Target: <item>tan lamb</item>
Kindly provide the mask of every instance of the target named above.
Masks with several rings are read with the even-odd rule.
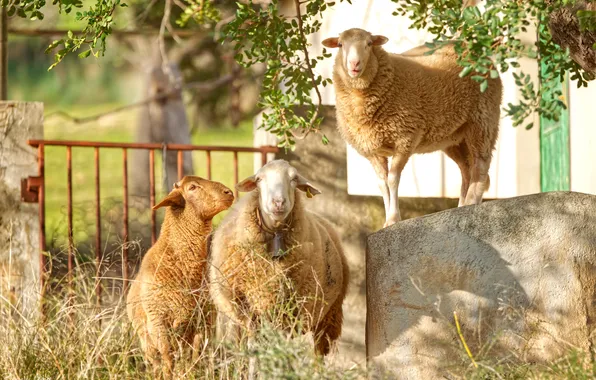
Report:
[[[501,78],[488,78],[488,89],[482,94],[479,84],[468,77],[460,78],[461,67],[457,65],[455,52],[452,46],[445,47],[428,56],[424,54],[430,50],[423,45],[401,54],[389,54],[382,47],[389,39],[381,35],[373,35],[365,30],[354,28],[342,32],[339,37],[325,39],[322,43],[327,48],[339,48],[334,65],[333,78],[336,95],[336,108],[338,128],[343,138],[360,154],[370,161],[379,179],[379,185],[384,201],[386,216],[385,226],[389,226],[400,220],[398,200],[398,189],[401,173],[410,156],[417,153],[429,153],[440,149],[456,162],[461,171],[462,181],[459,206],[481,203],[483,194],[489,185],[488,172],[498,133],[502,92]]]
[[[349,270],[338,235],[330,223],[323,218],[305,209],[303,191],[308,197],[321,193],[284,160],[275,160],[262,167],[256,174],[240,182],[236,187],[239,191],[250,192],[238,202],[224,219],[214,235],[211,257],[210,276],[210,292],[219,315],[223,314],[236,332],[239,327],[248,329],[249,335],[253,331],[255,319],[284,304],[288,293],[283,281],[290,282],[290,288],[303,303],[297,315],[305,323],[306,331],[312,331],[316,353],[323,355],[329,354],[332,343],[341,335],[343,317],[342,304],[346,295],[349,279]],[[280,326],[283,330],[289,327]]]
[[[140,339],[141,347],[147,359],[152,363],[156,374],[161,366],[164,376],[170,377],[174,366],[173,355],[179,344],[183,347],[189,347],[200,342],[203,332],[208,331],[209,322],[204,313],[210,303],[206,284],[207,272],[207,237],[212,233],[212,218],[232,205],[234,198],[232,191],[220,183],[193,176],[185,176],[182,180],[174,184],[174,190],[152,209],[167,207],[159,238],[143,258],[139,272],[132,284],[127,297],[127,314]]]

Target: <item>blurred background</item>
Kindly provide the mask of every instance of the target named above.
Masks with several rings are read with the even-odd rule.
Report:
[[[175,24],[180,17],[181,7],[173,6],[162,51],[158,35],[164,12],[164,2],[152,0],[132,0],[116,14],[116,31],[109,39],[104,57],[83,59],[72,53],[51,70],[47,70],[54,61],[53,53],[44,52],[51,42],[62,37],[68,29],[81,30],[85,25],[76,22],[74,15],[59,14],[56,7],[46,7],[44,20],[29,21],[18,17],[9,18],[8,71],[8,100],[44,102],[44,139],[116,142],[169,142],[202,145],[253,146],[252,118],[256,115],[261,66],[244,69],[235,64],[230,47],[217,42],[219,28],[234,14],[235,1],[218,0],[218,8],[222,10],[222,23],[198,25],[191,18],[185,26]],[[72,151],[73,179],[73,237],[80,263],[93,259],[95,227],[94,149],[74,147]],[[121,255],[123,180],[122,154],[111,149],[100,149],[102,243],[106,262]],[[48,250],[56,256],[67,247],[66,148],[48,146],[45,153],[46,213],[46,235]],[[148,155],[146,150],[129,150],[129,222],[132,266],[150,244],[150,214],[148,204]],[[211,156],[212,179],[233,187],[232,153],[213,152]],[[175,180],[175,156],[168,164],[174,172],[163,170],[160,152],[156,152],[156,199],[163,197]],[[193,152],[185,156],[185,174],[207,175],[204,152]],[[239,154],[239,179],[253,174],[252,154]],[[65,266],[63,260],[54,262],[58,271]],[[82,9],[87,9],[94,1],[84,0]],[[159,225],[164,213],[160,210],[157,216]],[[194,165],[189,164],[191,154]],[[214,222],[221,220],[223,213]]]

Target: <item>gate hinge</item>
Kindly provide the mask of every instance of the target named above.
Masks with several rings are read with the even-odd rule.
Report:
[[[29,203],[37,203],[39,200],[39,189],[43,182],[43,177],[39,176],[30,176],[21,180],[21,201]]]

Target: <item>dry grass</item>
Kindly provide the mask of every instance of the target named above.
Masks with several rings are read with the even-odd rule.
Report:
[[[153,379],[153,373],[144,360],[135,335],[126,316],[124,298],[120,296],[109,298],[106,293],[106,304],[100,309],[95,306],[94,269],[90,264],[83,264],[76,270],[74,294],[69,300],[65,278],[54,283],[52,294],[47,297],[45,319],[40,319],[35,310],[22,311],[17,306],[20,300],[4,296],[0,296],[0,379]],[[245,335],[240,343],[209,341],[194,357],[179,360],[176,369],[176,378],[191,379],[246,379],[250,359],[254,360],[260,379],[357,379],[366,377],[364,368],[337,368],[314,355],[311,336],[301,334],[302,322],[294,318],[296,304],[291,300],[282,303],[266,318],[259,321],[259,327],[249,346]],[[465,350],[464,343],[460,342],[461,348],[459,357],[452,358],[453,370],[446,378],[459,379],[596,379],[596,363],[588,353],[573,351],[558,361],[548,364],[524,363],[514,358],[500,359],[478,353],[472,358]],[[454,339],[459,339],[454,325]],[[288,319],[292,328],[288,329]]]
[[[144,360],[138,345],[138,341],[126,316],[124,297],[115,297],[100,309],[95,306],[94,267],[83,265],[77,269],[74,283],[76,287],[70,298],[65,278],[53,284],[52,291],[46,298],[46,319],[39,318],[35,310],[21,311],[14,307],[15,301],[0,297],[0,379],[154,379],[152,370]],[[364,373],[361,367],[346,371],[327,364],[315,355],[310,337],[300,335],[301,322],[294,319],[292,324],[294,333],[279,329],[279,322],[283,317],[284,323],[294,315],[294,306],[288,302],[259,323],[259,328],[249,347],[243,338],[240,343],[208,341],[200,351],[194,353],[194,358],[179,356],[174,377],[188,379],[235,379],[246,378],[249,360],[255,358],[257,372],[262,379],[339,379],[362,378]]]

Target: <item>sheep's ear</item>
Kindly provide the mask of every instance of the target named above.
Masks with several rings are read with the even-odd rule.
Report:
[[[305,178],[300,175],[297,176],[298,181],[296,187],[300,190],[304,192],[306,192],[307,197],[310,198],[314,196],[315,195],[321,194],[321,191],[319,190],[315,187]]]
[[[327,47],[328,48],[335,48],[339,47],[339,38],[335,37],[331,38],[328,38],[322,41],[323,46]]]
[[[256,181],[256,177],[253,175],[236,184],[236,189],[241,192],[249,192],[255,190],[257,186]]]
[[[159,203],[151,209],[156,210],[162,207],[166,207],[183,208],[185,205],[185,200],[181,192],[176,189],[169,194]]]
[[[372,42],[374,46],[379,46],[383,45],[388,42],[388,38],[384,36],[380,35],[376,35],[372,36]]]

